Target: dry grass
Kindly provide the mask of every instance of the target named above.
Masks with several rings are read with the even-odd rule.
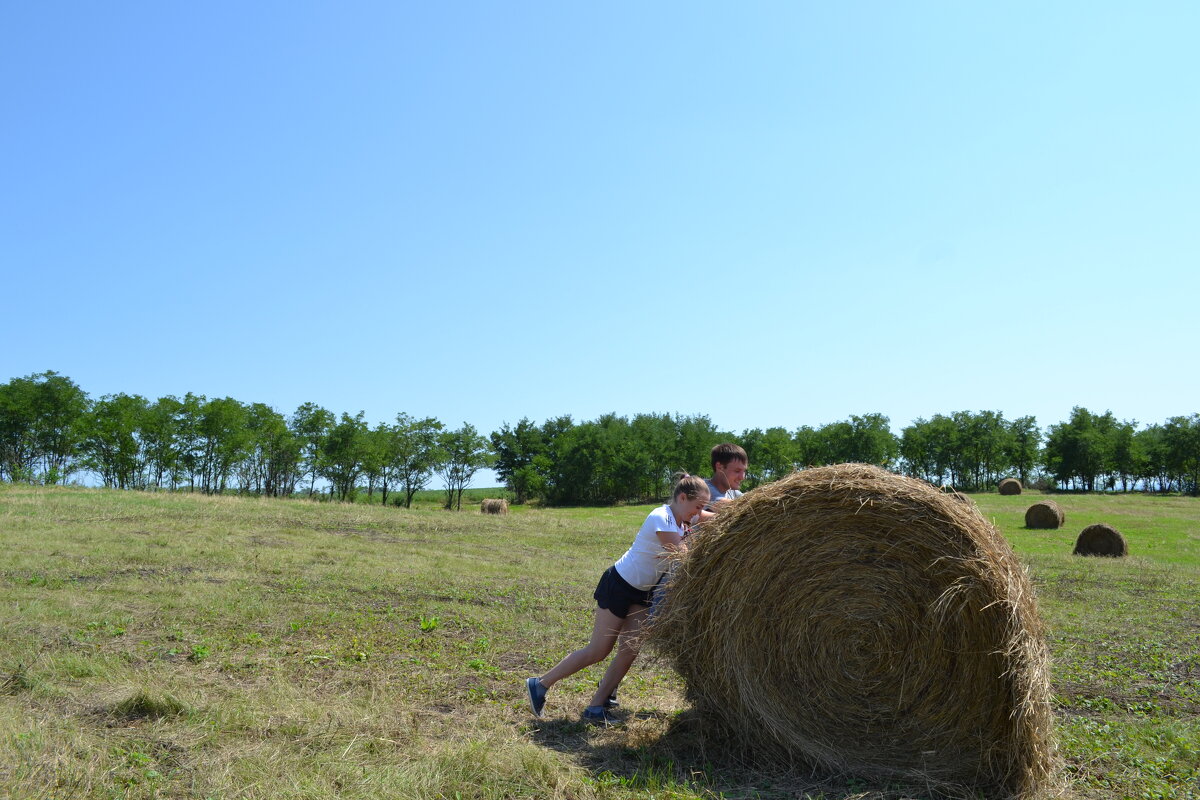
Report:
[[[148,800],[152,798],[514,800],[906,800],[935,797],[924,783],[817,773],[786,759],[766,759],[715,733],[710,714],[687,704],[682,682],[666,661],[646,651],[621,687],[620,726],[596,729],[578,721],[604,667],[602,663],[556,685],[543,719],[531,718],[522,683],[586,641],[593,623],[595,577],[625,549],[651,507],[511,508],[508,517],[442,511],[436,497],[414,509],[226,497],[0,485],[0,797]],[[1200,772],[1200,672],[1195,637],[1200,608],[1200,504],[1195,498],[1055,496],[1078,526],[1104,521],[1120,527],[1138,556],[1126,559],[1072,558],[1073,531],[1028,531],[1022,525],[1028,499],[991,493],[973,497],[1032,567],[1053,650],[1057,723],[1073,798],[1091,800],[1143,797],[1191,800]]]
[[[841,465],[802,471],[741,498],[701,530],[679,570],[650,636],[687,682],[687,694],[699,713],[716,722],[744,749],[836,774],[901,779],[951,795],[981,791],[988,797],[1035,797],[1054,790],[1058,781],[1044,632],[1029,579],[1004,538],[975,509],[924,483],[864,465]]]

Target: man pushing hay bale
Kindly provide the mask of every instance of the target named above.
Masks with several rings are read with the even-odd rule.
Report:
[[[751,748],[839,773],[980,791],[987,797],[1036,797],[1055,784],[1055,757],[1045,639],[1030,581],[1005,539],[974,509],[927,484],[866,465],[848,464],[803,470],[745,495],[696,531],[649,634],[687,682],[687,694],[699,712]]]
[[[998,491],[1000,495],[1020,495],[1023,487],[1020,481],[1014,478],[1005,478],[1000,481],[998,485]]]
[[[1124,557],[1128,555],[1128,547],[1124,536],[1116,529],[1109,525],[1101,523],[1085,527],[1078,537],[1073,551],[1074,555],[1090,555],[1116,557]]]
[[[481,513],[488,514],[508,514],[508,504],[506,499],[483,499],[481,505]]]
[[[1036,529],[1058,529],[1065,523],[1065,513],[1059,505],[1051,500],[1044,500],[1031,505],[1027,510],[1025,516],[1025,523],[1027,528]]]

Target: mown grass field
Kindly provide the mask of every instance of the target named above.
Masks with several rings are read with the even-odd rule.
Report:
[[[703,722],[687,711],[677,677],[652,657],[639,662],[622,687],[621,726],[598,730],[576,720],[600,672],[596,667],[558,685],[536,725],[527,710],[521,682],[583,643],[590,628],[591,592],[599,572],[626,548],[648,508],[516,509],[505,518],[480,515],[475,505],[453,514],[423,502],[410,511],[393,507],[5,485],[0,494],[0,796],[19,798],[505,798],[920,797],[919,789],[790,774],[739,760],[705,737]],[[1072,796],[1082,798],[1200,798],[1200,501],[1189,498],[1062,496],[1068,522],[1062,531],[1025,531],[1023,511],[1037,497],[974,496],[1030,567],[1050,629],[1058,723]],[[1087,523],[1114,523],[1130,541],[1132,557],[1120,561],[1071,557],[1073,538]]]

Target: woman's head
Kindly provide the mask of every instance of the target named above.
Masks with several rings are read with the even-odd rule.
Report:
[[[701,511],[711,498],[707,482],[701,477],[682,472],[675,475],[672,492],[672,505],[680,512],[679,516],[683,519],[690,519]]]

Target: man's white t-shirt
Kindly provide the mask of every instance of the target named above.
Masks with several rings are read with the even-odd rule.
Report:
[[[648,590],[655,586],[667,567],[666,557],[668,553],[656,533],[660,531],[674,531],[682,536],[685,532],[680,523],[676,521],[669,505],[663,505],[650,513],[641,527],[632,545],[615,564],[618,573],[627,583],[640,590]]]

